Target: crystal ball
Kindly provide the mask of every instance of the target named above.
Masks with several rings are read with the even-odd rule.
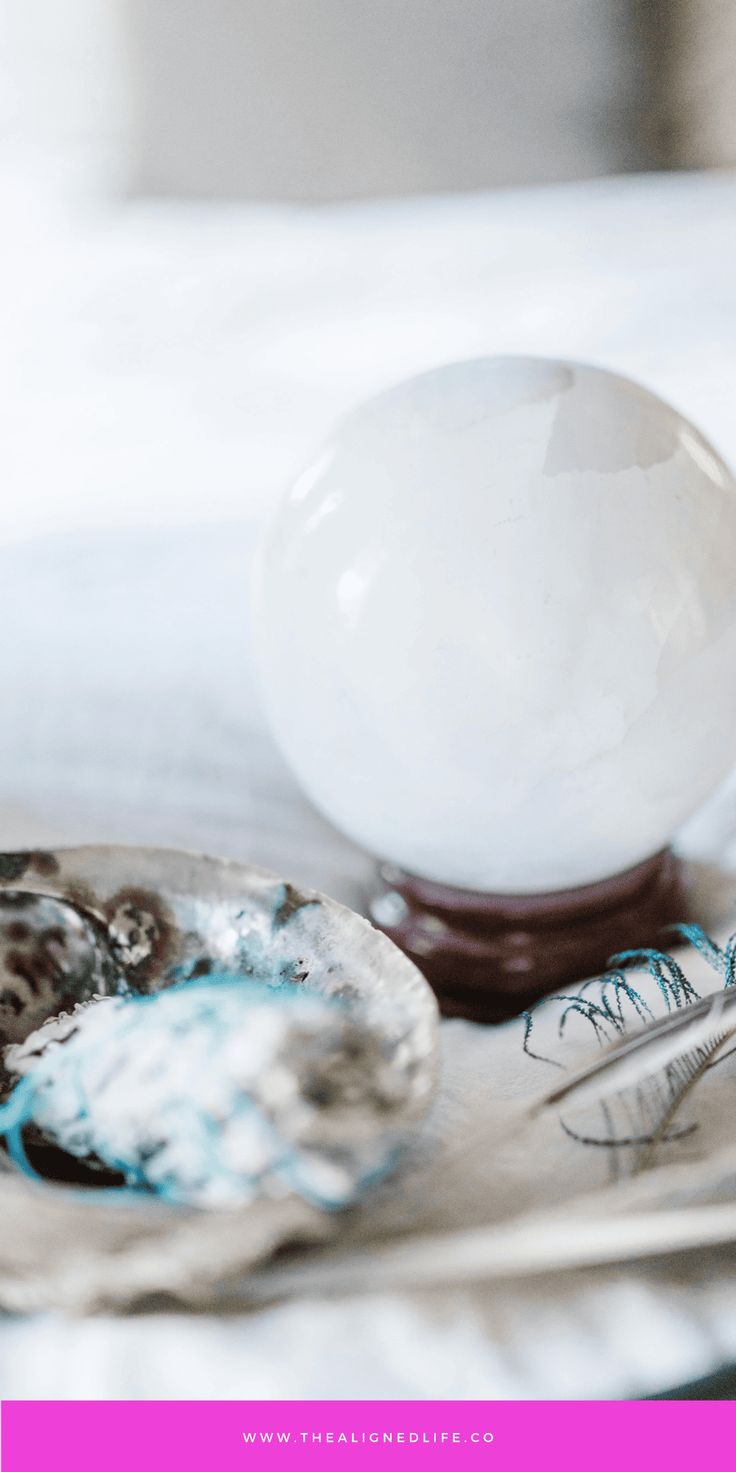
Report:
[[[622,872],[660,851],[728,771],[736,756],[736,498],[734,478],[712,447],[675,409],[632,381],[594,366],[524,357],[501,357],[448,365],[405,381],[352,411],[284,498],[264,547],[257,581],[257,641],[266,701],[278,742],[309,797],[336,826],[373,853],[418,876],[465,889],[526,895],[581,886]]]

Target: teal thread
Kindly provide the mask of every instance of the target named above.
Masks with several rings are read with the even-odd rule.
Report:
[[[255,1191],[268,1177],[277,1178],[320,1210],[333,1211],[347,1204],[344,1192],[313,1189],[307,1166],[299,1149],[286,1143],[252,1097],[242,1092],[234,1097],[232,1119],[244,1114],[251,1114],[270,1150],[261,1168],[250,1174],[228,1170],[220,1153],[220,1132],[212,1119],[191,1101],[175,1100],[177,1111],[190,1110],[185,1129],[200,1138],[206,1177],[242,1182]],[[120,1005],[117,1000],[99,1005],[116,1007],[121,1020],[119,1045],[124,1048],[134,1042],[139,1020],[177,994],[191,995],[194,1009],[188,1017],[167,1019],[173,1038],[200,1022],[223,1023],[218,1016],[218,995],[225,991],[264,1004],[297,1008],[306,994],[292,983],[256,981],[233,973],[217,972],[195,980],[181,977],[160,993],[130,996]],[[74,1124],[80,1126],[93,1119],[93,1102],[86,1093],[81,1075],[83,1065],[98,1043],[81,1033],[52,1051],[62,1070],[55,1076],[47,1058],[39,1062],[40,1080],[29,1074],[21,1079],[0,1111],[0,1134],[5,1136],[10,1157],[23,1173],[38,1183],[43,1181],[28,1159],[21,1134],[30,1123],[43,1124],[42,1103],[45,1091],[52,1090],[59,1077],[76,1092]],[[174,1171],[152,1183],[144,1161],[121,1159],[99,1139],[99,1130],[89,1132],[102,1147],[96,1150],[102,1163],[125,1178],[125,1188],[89,1189],[82,1193],[94,1201],[138,1198],[144,1193],[175,1205],[187,1204],[187,1195]],[[393,1153],[388,1149],[379,1163],[372,1161],[353,1181],[353,1190],[360,1191],[391,1168]],[[216,1056],[219,1040],[213,1027],[209,1051]],[[329,999],[329,1005],[339,1012],[345,1009],[344,999]],[[316,1002],[327,1005],[327,999],[312,993]],[[329,1163],[339,1170],[339,1160]]]

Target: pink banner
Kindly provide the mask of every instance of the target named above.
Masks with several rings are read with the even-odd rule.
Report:
[[[711,1448],[715,1460],[729,1462],[736,1420],[733,1402],[123,1402],[6,1402],[2,1409],[4,1472],[141,1472],[249,1469],[304,1467],[318,1458],[321,1464],[412,1465],[419,1459],[433,1466],[467,1465],[481,1468],[578,1472],[621,1472],[698,1469]]]

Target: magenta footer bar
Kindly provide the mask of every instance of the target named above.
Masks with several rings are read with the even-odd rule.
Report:
[[[465,1465],[498,1469],[563,1469],[567,1472],[594,1472],[698,1468],[707,1454],[729,1463],[736,1420],[734,1402],[445,1402],[300,1402],[14,1401],[2,1406],[3,1470],[9,1472],[52,1469],[56,1472],[146,1472],[150,1469],[206,1469],[299,1468],[319,1458],[321,1465],[410,1465],[418,1459],[435,1466]]]

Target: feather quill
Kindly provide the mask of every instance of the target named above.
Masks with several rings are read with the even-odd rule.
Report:
[[[687,1067],[699,1064],[698,1053],[719,1047],[736,1029],[736,989],[720,991],[650,1024],[614,1044],[599,1057],[566,1079],[531,1107],[534,1115],[573,1101],[577,1104],[597,1102],[641,1084],[657,1073],[679,1065]]]
[[[672,1132],[678,1115],[684,1102],[716,1058],[727,1039],[727,1034],[715,1032],[707,1041],[690,1050],[685,1056],[668,1065],[665,1074],[669,1097],[663,1105],[660,1096],[656,1098],[658,1113],[650,1135],[643,1140],[634,1162],[634,1170],[637,1174],[654,1164],[658,1147],[674,1137]]]
[[[304,1296],[349,1295],[434,1288],[445,1290],[453,1286],[624,1261],[710,1247],[733,1242],[736,1237],[736,1205],[730,1202],[671,1209],[613,1213],[602,1217],[567,1209],[564,1214],[527,1216],[507,1224],[412,1238],[340,1253],[311,1254],[295,1264],[279,1264],[249,1275],[239,1288],[247,1304]]]

